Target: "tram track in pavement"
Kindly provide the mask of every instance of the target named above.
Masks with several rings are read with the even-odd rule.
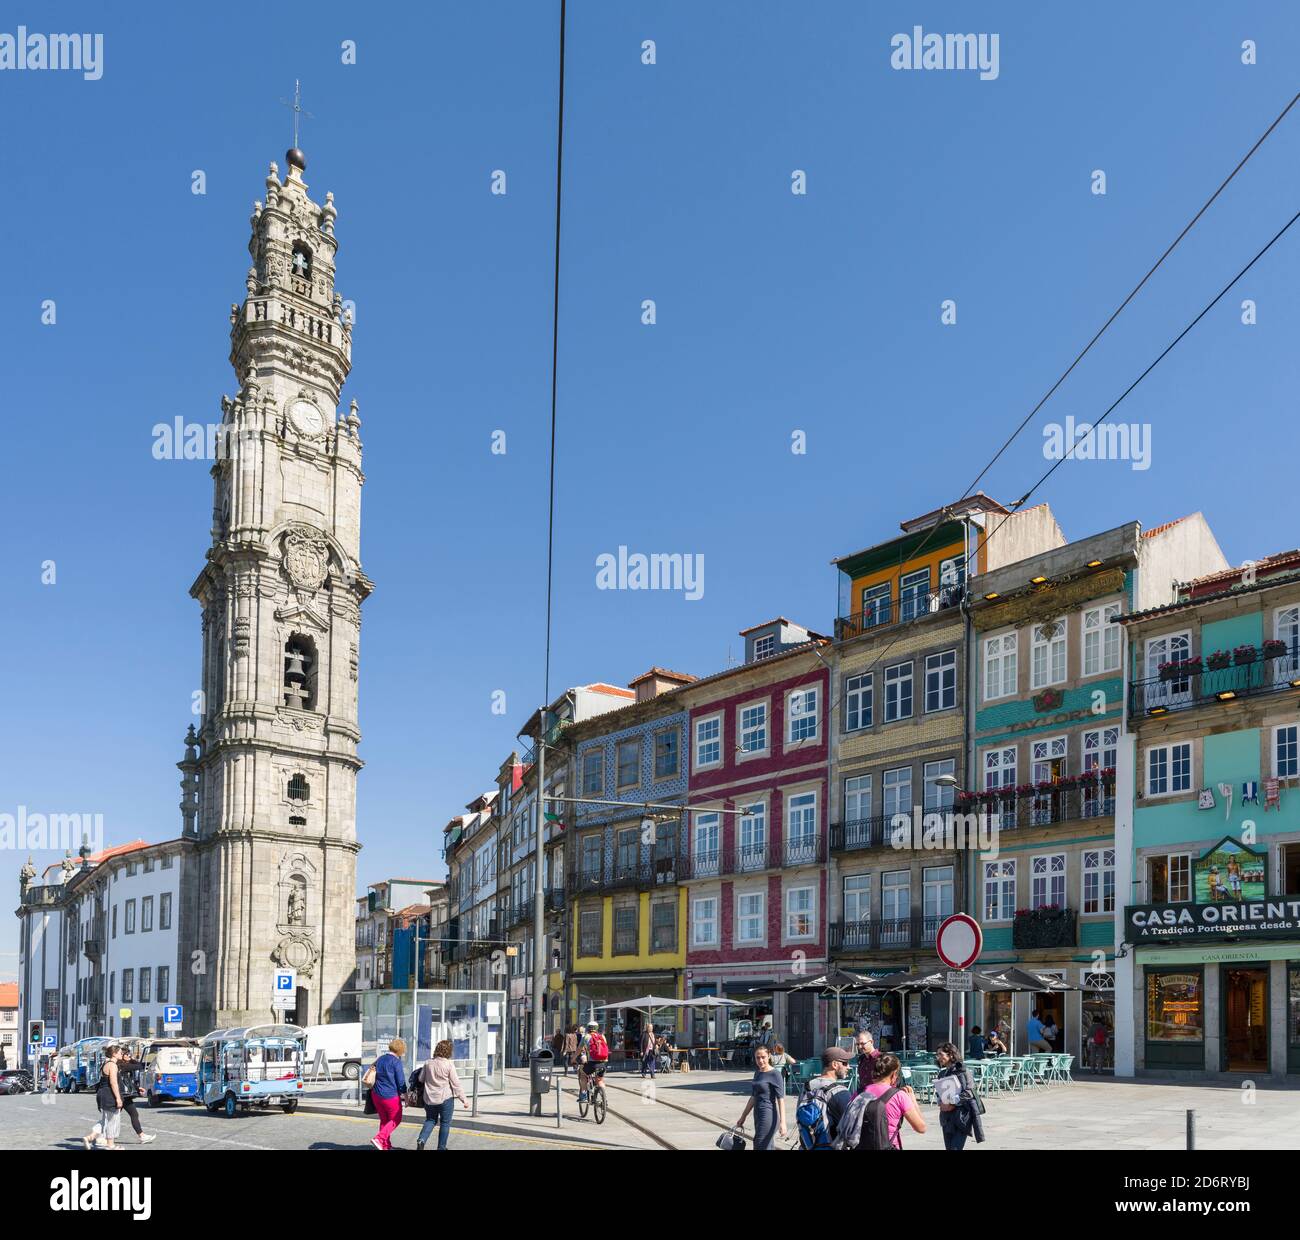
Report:
[[[722,1123],[713,1117],[691,1109],[675,1102],[666,1101],[656,1093],[654,1104],[672,1109],[704,1124],[720,1133],[730,1131],[730,1127]],[[639,1123],[628,1115],[610,1105],[608,1109],[610,1114],[649,1137],[666,1150],[676,1151],[682,1148],[670,1142],[660,1134]],[[603,1080],[607,1094],[614,1090],[620,1093],[642,1096],[640,1088],[623,1085],[611,1080],[608,1073]]]

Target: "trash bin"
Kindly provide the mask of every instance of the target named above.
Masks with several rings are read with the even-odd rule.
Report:
[[[541,1115],[542,1095],[551,1091],[555,1054],[549,1047],[540,1047],[532,1050],[529,1058],[530,1080],[530,1114]]]

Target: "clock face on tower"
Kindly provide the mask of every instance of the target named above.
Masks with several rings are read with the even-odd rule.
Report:
[[[315,404],[307,400],[300,399],[293,402],[289,410],[289,420],[296,430],[302,435],[318,435],[324,427],[324,421],[323,416]]]

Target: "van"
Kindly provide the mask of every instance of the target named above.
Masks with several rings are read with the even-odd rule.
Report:
[[[331,1074],[353,1080],[359,1078],[362,1055],[362,1027],[361,1022],[313,1025],[305,1027],[306,1041],[306,1052],[303,1062],[303,1072],[305,1076],[310,1075],[320,1052],[324,1052]]]

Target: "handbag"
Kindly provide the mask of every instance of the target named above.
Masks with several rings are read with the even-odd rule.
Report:
[[[364,1092],[364,1108],[363,1113],[366,1115],[372,1115],[377,1114],[377,1109],[374,1103],[372,1092],[368,1087]]]
[[[747,1142],[739,1129],[733,1128],[720,1133],[715,1142],[715,1146],[719,1149],[744,1151],[747,1147]]]
[[[376,1080],[376,1067],[373,1063],[366,1071],[362,1078],[362,1084],[364,1088],[368,1089],[372,1088]]]

